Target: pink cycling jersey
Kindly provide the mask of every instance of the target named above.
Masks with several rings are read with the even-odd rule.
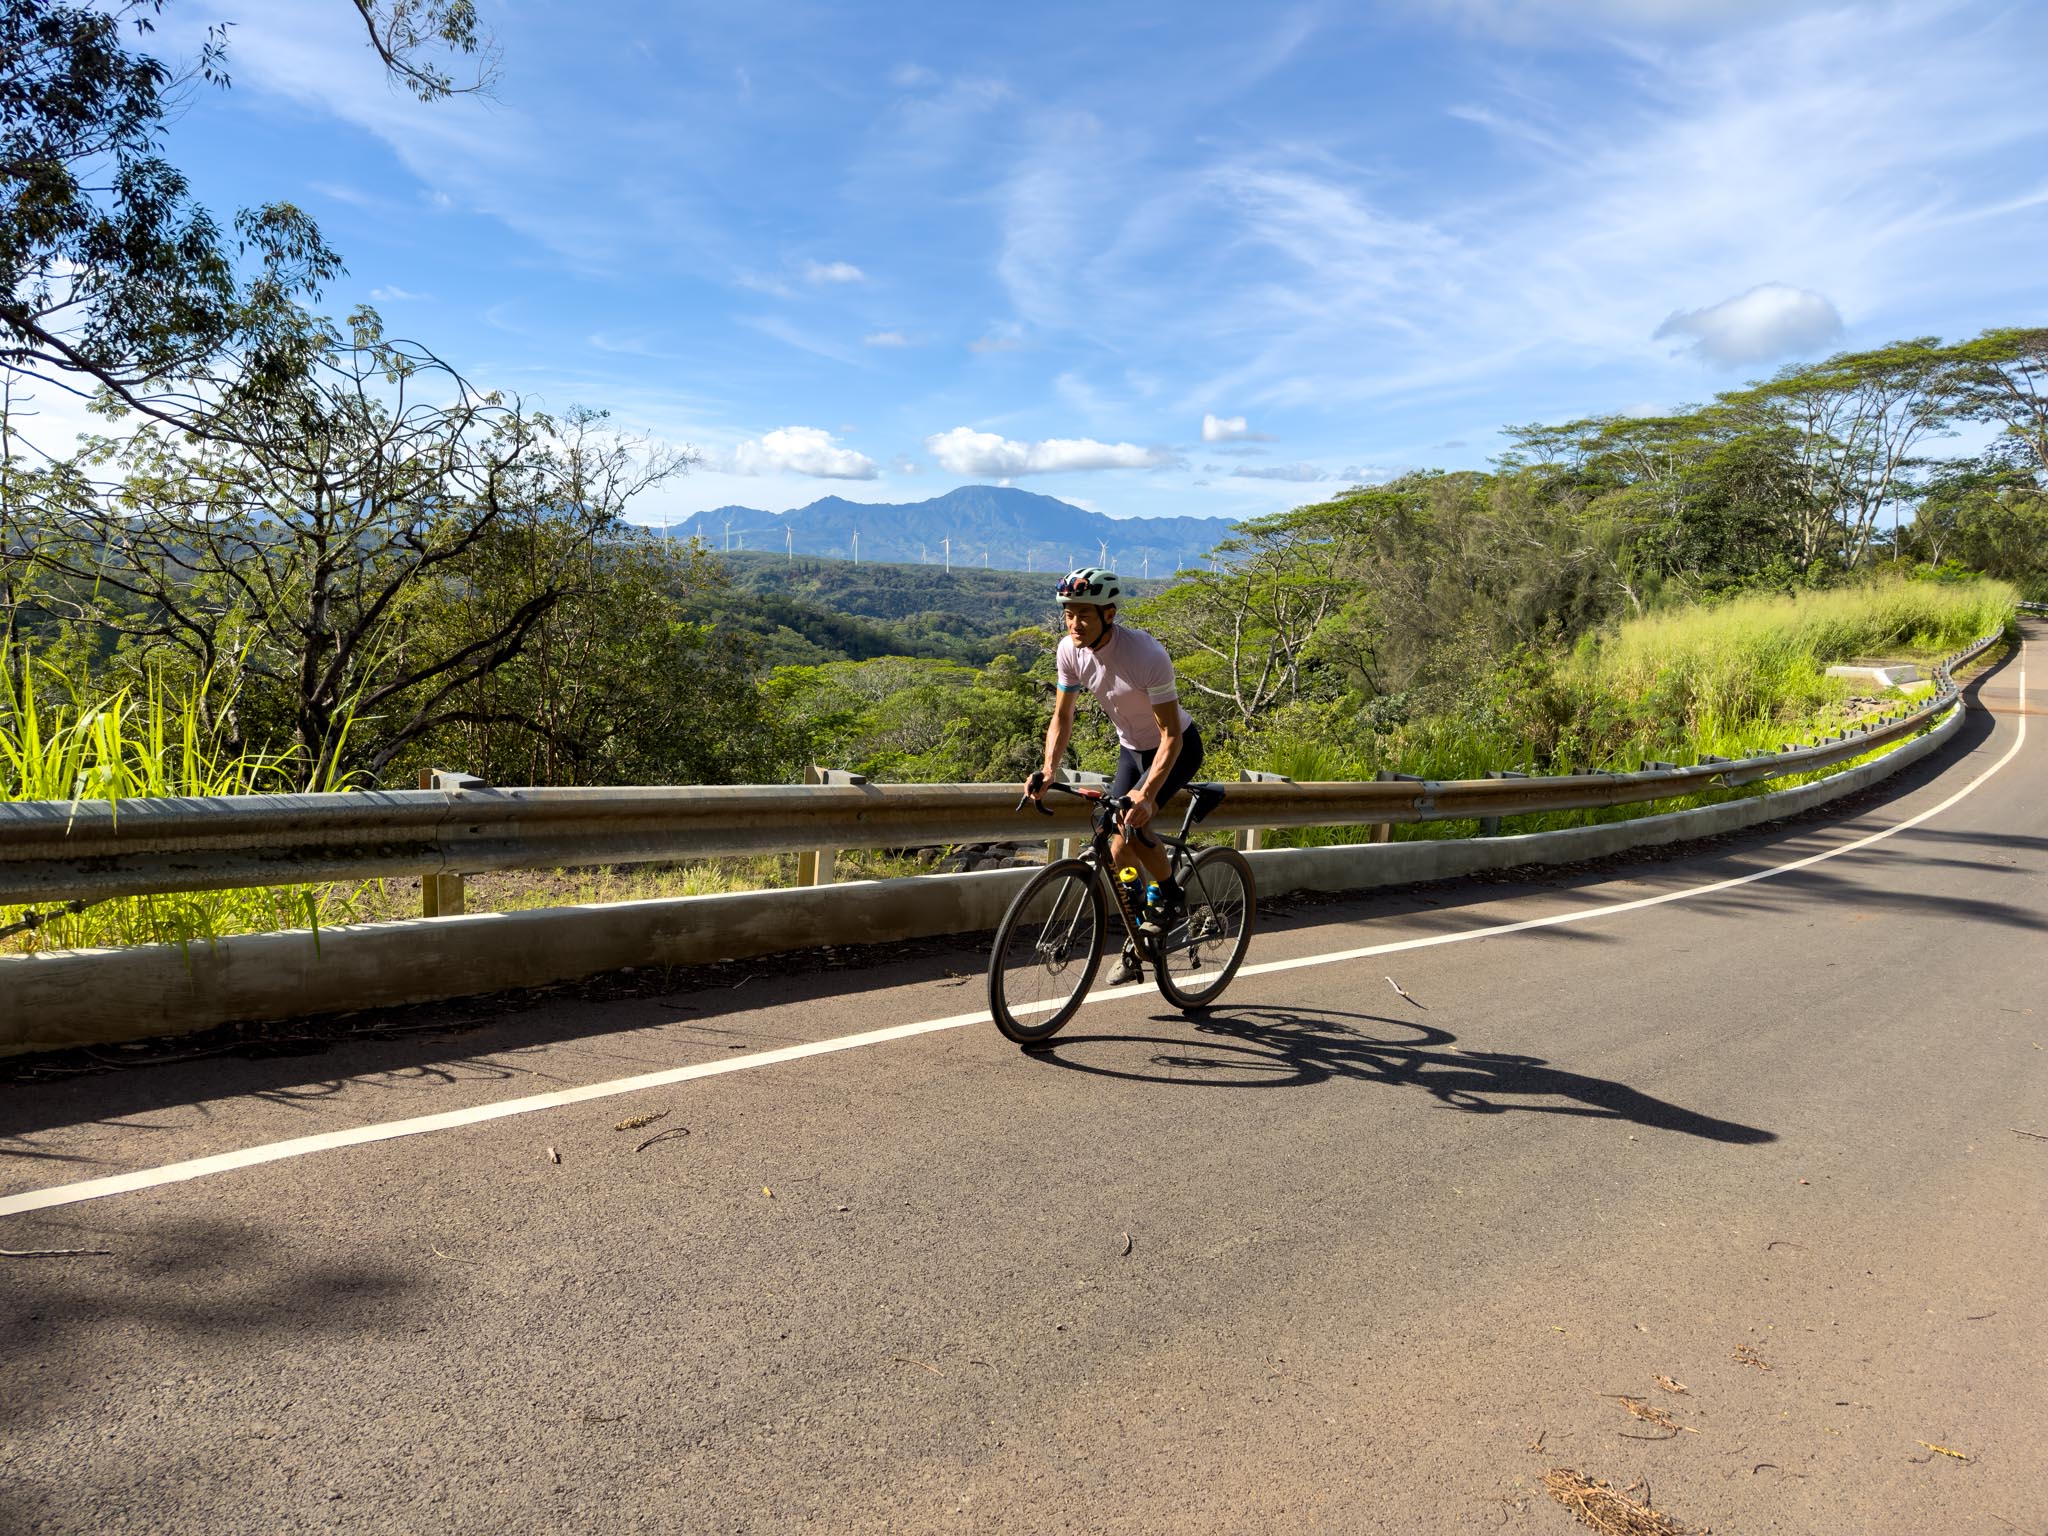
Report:
[[[1057,654],[1057,681],[1062,692],[1089,689],[1103,705],[1114,723],[1121,745],[1144,753],[1158,749],[1162,734],[1153,706],[1178,700],[1173,664],[1162,644],[1144,632],[1117,623],[1102,646],[1092,649],[1078,645],[1071,636],[1061,639]],[[1192,724],[1192,716],[1181,706],[1179,723],[1184,731]]]

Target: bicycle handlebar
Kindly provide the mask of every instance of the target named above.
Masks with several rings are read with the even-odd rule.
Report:
[[[1108,797],[1100,790],[1089,788],[1079,788],[1056,781],[1045,783],[1042,774],[1034,773],[1028,783],[1041,791],[1055,791],[1098,804],[1105,804],[1116,812],[1120,821],[1131,806],[1129,796]],[[1020,799],[1016,809],[1021,812],[1026,805],[1031,805],[1042,814],[1049,816],[1055,814],[1028,792]],[[1143,826],[1132,830],[1132,834],[1147,846],[1158,846]]]

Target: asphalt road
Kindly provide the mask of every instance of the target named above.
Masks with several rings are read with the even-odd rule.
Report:
[[[1581,1528],[1542,1488],[1554,1467],[1610,1482],[1692,1530],[2048,1534],[2048,989],[2048,729],[2024,702],[2017,656],[1979,681],[1960,741],[1849,810],[1656,859],[1273,910],[1224,1006],[1194,1022],[1135,989],[1094,999],[1049,1053],[1022,1054],[976,1022],[806,1056],[789,1049],[980,1009],[980,954],[927,947],[856,969],[777,961],[631,997],[450,1010],[368,1038],[0,1085],[0,1248],[108,1251],[0,1261],[0,1532],[343,1532],[1080,1531],[1566,1532]],[[299,1155],[25,1211],[33,1192],[332,1132]],[[353,1145],[348,1133],[663,1072],[660,1084]],[[1466,938],[1331,961],[1331,954],[1457,935]]]

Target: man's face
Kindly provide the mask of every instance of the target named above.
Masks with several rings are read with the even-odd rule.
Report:
[[[1074,603],[1061,605],[1067,634],[1081,646],[1091,646],[1101,638],[1115,609],[1091,604]]]

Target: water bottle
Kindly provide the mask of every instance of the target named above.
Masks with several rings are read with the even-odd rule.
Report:
[[[1145,902],[1148,909],[1155,912],[1161,908],[1161,888],[1156,880],[1148,880],[1145,887]]]
[[[1139,905],[1140,891],[1138,884],[1138,872],[1135,867],[1123,867],[1118,872],[1118,879],[1122,888],[1125,904],[1135,911],[1142,911]]]

